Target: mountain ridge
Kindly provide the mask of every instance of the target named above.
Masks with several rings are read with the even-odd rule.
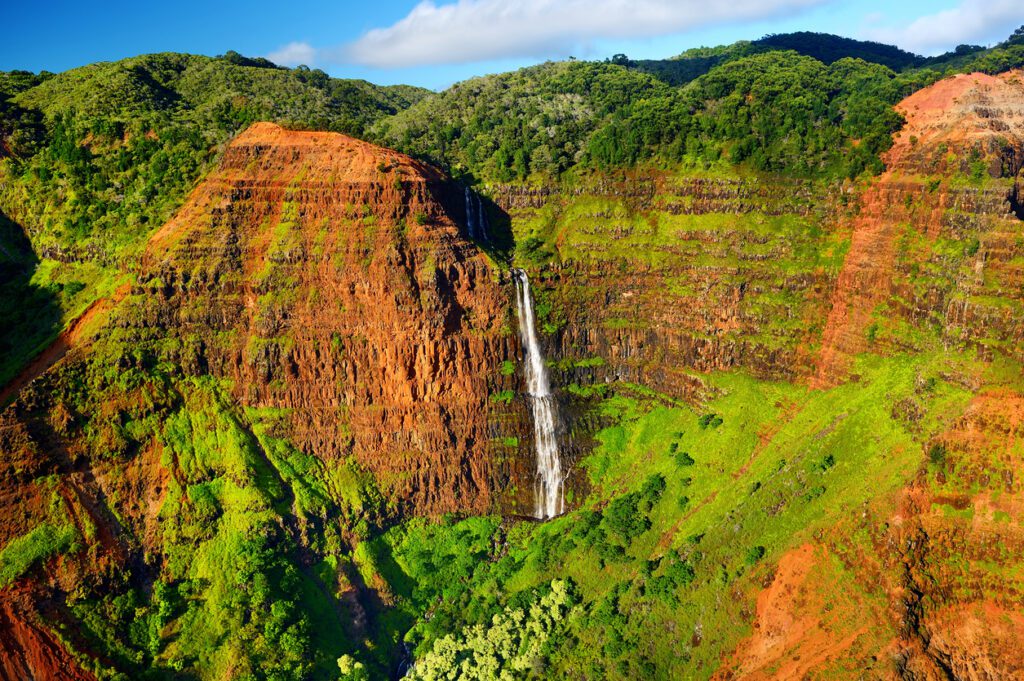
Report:
[[[445,670],[470,678],[785,678],[793,675],[914,680],[1011,676],[1019,672],[1021,489],[1016,472],[1024,459],[1024,242],[1020,218],[1024,95],[1021,72],[911,75],[841,57],[831,65],[791,51],[775,50],[729,60],[680,89],[618,64],[557,64],[462,84],[386,117],[370,97],[365,136],[393,141],[397,151],[339,131],[291,129],[303,97],[327,98],[333,86],[305,86],[320,76],[228,59],[202,67],[273,73],[273,92],[304,94],[269,106],[217,121],[219,86],[195,108],[180,104],[212,76],[166,96],[144,82],[124,111],[141,112],[134,123],[112,114],[3,108],[11,146],[36,150],[0,160],[5,305],[33,291],[65,313],[109,300],[105,323],[75,327],[76,344],[0,409],[0,667],[6,674],[84,678],[428,678]],[[539,351],[546,360],[567,513],[542,522],[530,517],[536,491],[533,432],[515,304],[513,267],[528,275]],[[93,192],[81,214],[100,218],[76,233],[75,208],[34,202],[44,189]],[[138,213],[103,203],[153,171],[136,190],[163,203]],[[993,50],[956,53],[955,65],[1013,60],[1014,39]],[[59,315],[35,335],[7,336],[21,349],[61,327]],[[4,105],[27,106],[43,93],[25,87]],[[186,167],[195,182],[147,183]],[[123,65],[110,71],[132,91],[134,73]],[[172,70],[192,57],[150,59]],[[179,77],[154,74],[160,88]]]

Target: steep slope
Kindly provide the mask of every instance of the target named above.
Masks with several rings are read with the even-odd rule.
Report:
[[[517,388],[518,376],[499,370],[519,355],[509,310],[509,292],[485,256],[462,235],[464,192],[434,169],[394,152],[335,133],[298,132],[258,123],[231,141],[219,166],[193,191],[183,207],[149,240],[136,281],[102,328],[89,328],[59,364],[23,389],[2,415],[0,493],[5,510],[0,521],[0,588],[31,593],[5,623],[11,668],[46,676],[50,634],[39,628],[39,608],[76,635],[67,640],[85,671],[193,668],[204,678],[219,678],[238,668],[317,678],[329,676],[339,654],[360,651],[390,595],[387,583],[371,579],[373,557],[356,548],[367,535],[400,515],[483,512],[515,503],[516,489],[531,490],[516,451],[502,439],[527,432],[522,405],[492,400],[490,394]],[[392,640],[376,652],[381,673],[391,665]],[[40,640],[36,653],[16,641]]]
[[[441,172],[405,155],[334,133],[293,131],[268,122],[253,125],[225,145],[218,164],[168,221],[135,245],[124,300],[111,299],[107,324],[74,328],[67,351],[0,413],[0,670],[11,675],[186,675],[204,679],[381,677],[459,668],[492,679],[501,670],[550,678],[1012,678],[1020,675],[1022,494],[1016,473],[1024,462],[1024,240],[1021,224],[1022,90],[1020,73],[956,77],[924,89],[900,104],[907,128],[894,139],[881,177],[842,180],[766,173],[708,160],[685,167],[583,172],[562,183],[491,184],[481,205]],[[532,455],[505,255],[529,272],[540,339],[558,406],[568,513],[541,524],[519,517],[532,503]],[[800,72],[822,118],[834,103],[819,91],[836,73],[782,53],[736,66],[702,84],[723,94],[704,103],[708,115],[730,102],[760,110],[756,134],[779,113],[747,67],[763,69],[769,83]],[[662,89],[610,66],[548,66],[517,76],[603,82],[617,103],[581,121],[579,142],[633,95]],[[484,205],[493,238],[486,255],[469,238],[467,206]],[[466,109],[443,113],[479,122],[475,104],[504,80],[464,85]],[[566,125],[581,100],[567,96],[554,102]],[[542,122],[552,103],[541,98],[524,108]],[[150,101],[172,109],[179,104],[153,85]],[[891,73],[871,68],[870,83],[892,86]],[[748,138],[723,132],[716,153]],[[428,138],[444,120],[418,121]],[[801,153],[770,134],[784,156]]]
[[[859,521],[850,519],[816,537],[817,542],[782,556],[772,585],[760,596],[754,635],[725,667],[740,678],[787,678],[797,660],[805,672],[824,664],[823,654],[893,659],[896,672],[905,679],[1016,678],[1021,675],[1019,641],[1024,623],[1018,616],[1022,583],[1014,566],[1024,535],[1018,519],[1020,490],[1013,471],[1019,467],[1022,450],[1020,366],[1024,336],[1021,326],[1022,224],[1013,211],[1024,151],[1024,85],[1019,71],[999,75],[971,74],[946,79],[907,98],[899,107],[908,120],[886,160],[890,169],[862,194],[862,209],[852,222],[852,245],[836,284],[814,385],[825,387],[847,379],[862,352],[926,352],[931,348],[965,348],[991,363],[989,369],[976,366],[957,379],[975,392],[958,417],[927,441],[920,469],[902,492],[885,498]],[[892,640],[867,648],[857,617],[837,625],[832,601],[819,588],[826,577],[808,581],[814,550],[834,556],[862,583],[876,582],[887,603]],[[926,415],[917,398],[892,407],[914,422]],[[829,641],[844,643],[837,650],[804,623],[831,621]],[[850,537],[859,530],[872,535],[872,549],[858,548]],[[854,607],[875,609],[875,623],[886,609],[861,603]],[[966,266],[949,267],[961,256]],[[957,183],[957,175],[974,179]]]
[[[34,355],[93,303],[127,280],[120,275],[134,267],[148,236],[171,216],[198,180],[210,169],[227,140],[254,120],[270,120],[313,129],[341,130],[357,134],[371,123],[406,107],[428,92],[410,87],[379,87],[363,81],[335,79],[318,70],[277,68],[265,60],[250,60],[233,53],[215,58],[165,52],[86,66],[59,74],[0,73],[0,210],[29,236],[36,259],[26,286],[28,296],[47,300],[47,314],[25,320],[15,311],[0,328],[0,347],[17,349],[0,355],[0,384],[5,383]],[[18,308],[17,296],[0,285],[0,309]]]
[[[487,191],[509,215],[516,238],[515,264],[530,271],[546,357],[556,358],[552,382],[571,406],[577,434],[590,435],[595,446],[583,452],[577,511],[540,527],[509,531],[466,587],[436,606],[409,636],[427,667],[445,659],[487,662],[475,628],[497,616],[488,635],[501,639],[501,618],[568,577],[577,588],[568,607],[557,614],[544,669],[550,677],[623,678],[1014,678],[1019,675],[1021,525],[1016,513],[1024,336],[1021,288],[1024,244],[1018,206],[1020,76],[1012,72],[992,79],[978,75],[943,81],[902,103],[908,129],[895,139],[884,175],[862,181],[822,182],[723,171],[714,176],[641,170],[551,186],[491,185]],[[381,543],[423,580],[423,544],[405,537]],[[940,117],[919,104],[936,96],[944,102]],[[494,606],[492,594],[517,590]]]
[[[218,170],[206,180],[174,218],[155,235],[139,287],[125,312],[140,329],[165,329],[197,344],[184,350],[187,368],[231,379],[235,397],[246,407],[283,410],[291,424],[286,436],[303,451],[332,462],[351,455],[378,478],[390,498],[423,511],[486,510],[491,506],[491,472],[482,453],[488,441],[486,411],[489,378],[498,375],[498,364],[516,348],[507,332],[507,299],[481,254],[459,232],[445,204],[459,206],[457,190],[433,169],[392,152],[336,135],[286,131],[274,125],[255,124],[231,143]]]
[[[855,355],[864,351],[880,335],[891,344],[921,349],[921,341],[897,327],[897,319],[911,326],[930,316],[947,342],[967,342],[989,347],[995,343],[1020,360],[1021,327],[1014,309],[1020,311],[1020,300],[1005,300],[1004,288],[1019,280],[1018,249],[1011,234],[1017,229],[1017,216],[1012,214],[1024,161],[1024,88],[1019,70],[996,76],[981,74],[957,75],[911,95],[897,107],[908,121],[885,158],[888,169],[861,195],[859,211],[851,220],[851,245],[838,279],[824,331],[816,378],[818,386],[845,379]],[[945,258],[946,282],[933,268],[942,255],[933,249],[938,242],[970,239],[967,263],[973,271],[954,274]],[[955,182],[956,175],[971,175],[976,187]],[[907,245],[918,239],[925,247],[924,253]],[[982,185],[986,177],[1003,180]]]

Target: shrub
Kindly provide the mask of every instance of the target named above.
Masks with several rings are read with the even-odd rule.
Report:
[[[651,525],[650,521],[640,509],[642,497],[639,493],[634,492],[618,498],[611,502],[605,510],[603,516],[606,527],[621,538],[626,544],[630,543],[633,539],[649,529]]]
[[[9,542],[0,553],[0,587],[5,587],[30,569],[35,563],[43,561],[53,555],[71,550],[77,538],[77,533],[73,526],[59,528],[44,522],[28,533]]]
[[[675,458],[677,465],[685,467],[694,465],[695,461],[692,457],[688,452],[679,452]]]
[[[759,562],[764,557],[766,550],[764,546],[758,545],[750,548],[747,552],[745,558],[745,564],[752,566]]]
[[[717,414],[713,413],[708,413],[700,417],[698,421],[699,424],[702,429],[712,428],[716,428],[723,424],[723,418]]]

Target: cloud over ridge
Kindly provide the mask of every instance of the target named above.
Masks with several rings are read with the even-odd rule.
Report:
[[[726,3],[703,0],[460,0],[453,4],[436,4],[431,0],[424,0],[405,17],[391,26],[369,31],[357,40],[326,57],[383,68],[450,63],[463,63],[513,57],[536,57],[557,54],[565,55],[592,40],[642,38],[669,34],[720,23],[758,20],[795,12],[820,4],[826,0],[732,0]]]
[[[303,42],[292,42],[266,55],[269,60],[279,65],[293,67],[301,64],[310,65],[314,64],[317,60],[317,50],[310,44]]]
[[[963,0],[958,6],[919,17],[908,25],[900,28],[879,26],[866,28],[861,35],[874,40],[897,45],[901,48],[925,54],[933,54],[950,49],[958,44],[973,42],[987,42],[1004,38],[1024,21],[1024,0]]]

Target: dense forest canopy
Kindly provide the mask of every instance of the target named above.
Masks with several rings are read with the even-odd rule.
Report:
[[[901,123],[892,108],[902,97],[951,73],[977,71],[993,73],[1024,65],[1024,51],[1019,32],[991,50],[966,46],[929,60],[886,45],[806,32],[772,36],[715,48],[694,48],[671,60],[634,61],[621,54],[602,62],[562,62],[466,81],[379,122],[370,132],[381,142],[422,157],[449,169],[485,181],[508,181],[560,173],[571,167],[607,169],[641,163],[709,163],[723,159],[761,170],[834,177],[881,171],[880,155]]]

